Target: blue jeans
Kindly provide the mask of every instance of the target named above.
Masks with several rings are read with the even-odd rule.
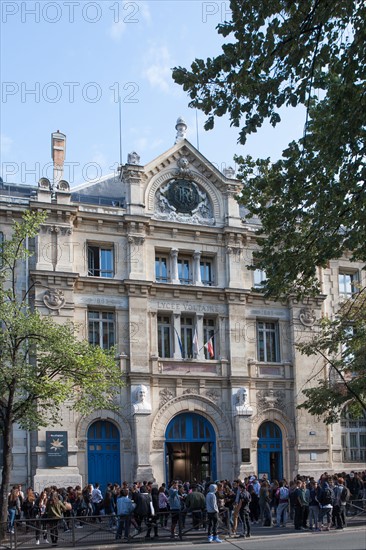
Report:
[[[124,531],[124,537],[127,538],[129,537],[130,521],[130,516],[126,516],[122,515],[117,519],[119,519],[117,532],[116,535],[116,539],[121,539],[122,535],[122,531]]]
[[[8,528],[9,530],[13,530],[14,529],[14,525],[16,514],[16,508],[8,508]]]

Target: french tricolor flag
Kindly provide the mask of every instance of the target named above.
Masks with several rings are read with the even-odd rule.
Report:
[[[212,336],[204,346],[207,350],[210,357],[212,360],[214,357],[214,351],[213,342],[213,338]]]

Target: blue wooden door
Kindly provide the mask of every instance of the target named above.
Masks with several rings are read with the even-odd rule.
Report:
[[[115,425],[108,421],[98,420],[91,425],[88,431],[88,482],[94,484],[99,481],[103,493],[109,483],[121,483],[120,468],[120,438],[119,431]]]
[[[258,434],[259,439],[257,447],[258,449],[258,475],[267,474],[268,479],[273,479],[281,480],[283,477],[283,466],[282,443],[282,433],[279,427],[274,422],[265,422],[259,427]]]
[[[195,478],[201,480],[208,476],[212,479],[216,479],[216,439],[215,432],[212,425],[207,419],[200,415],[195,413],[182,413],[171,420],[167,427],[166,432],[165,454],[166,458],[166,480],[168,482],[175,478],[181,479],[183,475],[187,481]]]

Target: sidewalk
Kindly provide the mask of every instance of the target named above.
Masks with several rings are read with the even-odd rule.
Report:
[[[146,540],[143,538],[137,538],[125,543],[118,541],[105,544],[79,545],[76,548],[95,550],[114,550],[124,548],[136,548],[140,547],[149,548],[160,548],[171,545],[177,546],[181,546],[189,544],[196,546],[202,544],[206,544],[207,540],[207,536],[205,531],[202,530],[198,532],[192,531],[183,536],[182,542],[179,539],[171,540],[169,536],[163,536],[154,541],[154,539]],[[286,528],[278,529],[274,527],[263,527],[260,525],[251,525],[251,540],[256,540],[274,536],[279,537],[296,533],[291,522]],[[348,518],[346,530],[355,527],[361,527],[366,525],[366,514]],[[239,538],[230,538],[224,533],[219,533],[220,538],[225,539],[234,543],[239,541],[249,543],[249,539]],[[58,545],[56,550],[69,550],[71,546],[64,546]]]
[[[136,548],[162,548],[172,546],[196,545],[206,544],[207,540],[207,535],[205,530],[196,531],[191,529],[184,530],[182,541],[178,538],[170,539],[170,530],[159,528],[159,536],[155,541],[154,538],[146,540],[144,537],[146,530],[141,534],[134,537],[129,541],[116,541],[114,532],[110,530],[105,526],[98,526],[85,525],[83,530],[78,530],[78,535],[75,546],[72,545],[72,533],[67,533],[66,538],[64,533],[60,530],[59,533],[59,544],[55,547],[50,544],[46,544],[42,539],[40,545],[36,547],[34,536],[24,540],[22,534],[19,535],[17,548],[21,548],[27,550],[38,548],[48,549],[57,548],[57,550],[69,550],[72,548],[79,548],[83,550],[114,550],[126,548]],[[251,525],[251,540],[242,538],[229,537],[228,534],[219,530],[219,534],[220,538],[234,544],[245,541],[248,545],[252,541],[276,537],[287,536],[296,533],[292,523],[288,523],[287,528],[265,527],[257,524]],[[363,515],[347,517],[347,527],[344,532],[355,527],[361,527],[366,525],[366,513],[361,514]],[[0,550],[8,550],[12,547],[8,544],[7,546],[0,546]],[[306,530],[301,533],[306,534]],[[14,543],[12,548],[15,548]]]

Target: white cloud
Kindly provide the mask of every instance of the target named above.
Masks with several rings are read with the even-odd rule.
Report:
[[[171,77],[171,67],[174,65],[167,47],[165,46],[159,46],[153,45],[146,53],[147,66],[144,70],[142,74],[148,81],[152,88],[156,88],[163,92],[168,93],[172,91],[173,83]]]

